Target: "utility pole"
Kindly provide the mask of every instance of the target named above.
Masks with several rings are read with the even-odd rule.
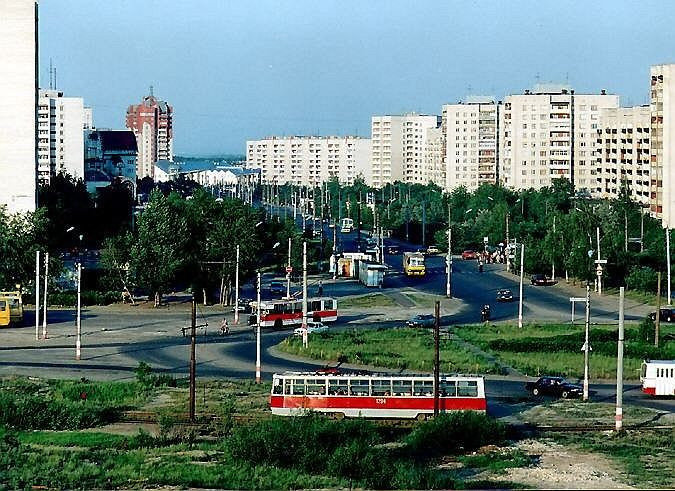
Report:
[[[43,324],[43,328],[42,335],[43,339],[47,339],[47,305],[48,283],[48,276],[49,258],[49,254],[47,250],[45,253],[45,265],[44,282],[43,305],[44,303],[43,312],[43,318],[42,316]]]
[[[39,340],[40,311],[40,252],[38,249],[36,252],[36,265],[35,269],[36,273],[35,280],[35,339]]]
[[[519,329],[523,327],[523,289],[524,267],[524,244],[525,243],[521,244],[520,265],[520,273],[519,296],[518,324]]]
[[[620,287],[619,304],[619,326],[618,337],[617,360],[617,370],[616,383],[617,381],[616,398],[615,427],[616,432],[622,430],[622,403],[623,381],[623,362],[624,340],[624,287]]]
[[[307,349],[308,343],[307,320],[307,243],[306,240],[303,244],[303,289],[302,312],[302,321],[303,343],[303,347]]]
[[[644,214],[641,208],[641,219],[640,238],[640,252],[642,253],[644,250],[644,245],[643,247],[644,241]]]
[[[235,277],[235,304],[234,323],[235,325],[239,323],[239,268],[240,252],[240,248],[238,244],[236,247],[236,254]]]
[[[337,228],[337,223],[335,223],[333,229],[333,262],[334,260],[333,269],[334,267],[333,274],[333,279],[336,280],[337,276],[337,269],[338,263],[336,246]]]
[[[189,374],[190,380],[190,389],[189,394],[190,398],[189,403],[189,418],[191,422],[195,422],[195,405],[196,383],[196,359],[195,355],[196,339],[196,299],[193,292],[191,310],[191,333]]]
[[[261,315],[261,274],[258,270],[257,277],[257,310],[256,308],[257,316],[256,343],[256,383],[261,383]]]
[[[357,246],[358,252],[361,252],[361,204],[359,201],[357,204]]]
[[[671,271],[670,248],[670,229],[666,227],[666,248],[667,258],[666,256],[667,262],[667,277],[668,285],[667,283],[668,303],[669,307],[672,303],[671,296]],[[45,313],[46,316],[46,310]]]
[[[584,351],[584,370],[583,393],[583,400],[588,402],[589,396],[589,359],[590,345],[589,340],[590,318],[590,287],[587,283],[586,300],[585,327],[585,342],[583,347]]]
[[[627,254],[628,250],[628,229],[627,214],[624,210],[624,239],[625,237],[624,245],[624,249]]]
[[[440,301],[435,301],[435,313],[434,336],[434,416],[439,415],[439,395],[440,373],[440,349],[439,345],[440,339]]]
[[[510,270],[510,262],[509,253],[510,249],[509,236],[509,214],[507,209],[506,216],[506,245],[505,249],[506,263],[506,271],[509,272]]]
[[[76,329],[76,360],[80,361],[81,357],[81,272],[82,268],[81,266],[81,262],[78,261],[77,270],[77,306]]]
[[[601,273],[601,269],[602,267],[600,263],[599,262],[601,258],[600,249],[600,232],[599,227],[596,227],[597,252],[598,266],[598,272]],[[601,274],[598,274],[598,295],[601,296],[602,294],[602,278]]]
[[[655,335],[654,346],[658,348],[659,347],[660,325],[660,317],[661,295],[661,274],[660,270],[657,274],[657,300],[655,322]]]
[[[425,202],[423,199],[422,204],[422,245],[425,246],[426,244],[426,214],[426,209]]]
[[[555,251],[552,251],[552,279],[555,280]],[[555,238],[556,228],[556,217],[554,213],[553,220],[553,232]]]
[[[288,239],[288,251],[287,274],[287,294],[286,298],[290,299],[291,297],[290,293],[291,273],[290,268],[291,270],[291,257],[292,239],[290,236]]]
[[[452,246],[451,223],[451,219],[450,206],[448,206],[448,250],[446,258],[446,267],[447,271],[446,286],[446,298],[452,298]]]

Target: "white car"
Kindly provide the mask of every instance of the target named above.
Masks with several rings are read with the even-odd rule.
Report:
[[[307,324],[307,334],[318,333],[328,332],[328,326],[327,326],[321,322],[309,321]],[[294,336],[303,336],[303,328],[299,327],[294,329]]]

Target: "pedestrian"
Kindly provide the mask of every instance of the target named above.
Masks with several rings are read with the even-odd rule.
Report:
[[[322,282],[323,281],[319,280],[318,291],[318,296],[323,296],[323,287]]]
[[[229,334],[229,329],[228,322],[226,318],[223,318],[222,322],[221,323],[221,335],[225,335]]]

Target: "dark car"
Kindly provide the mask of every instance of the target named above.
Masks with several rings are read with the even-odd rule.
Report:
[[[675,309],[669,307],[667,308],[661,308],[659,317],[660,321],[667,322],[671,322],[675,321]],[[649,313],[649,318],[655,321],[656,319],[656,312]]]
[[[546,275],[542,274],[535,274],[531,276],[531,284],[537,286],[547,286],[554,285],[558,282],[556,280],[552,279]]]
[[[525,388],[535,396],[546,395],[557,397],[568,398],[579,397],[583,394],[583,389],[581,386],[567,382],[563,377],[541,377],[535,382],[527,382]]]
[[[507,289],[501,289],[497,291],[497,295],[496,298],[498,302],[511,302],[513,299],[513,294],[511,290]]]
[[[283,282],[279,281],[271,281],[269,285],[269,292],[273,295],[280,295],[286,292],[286,287]]]
[[[430,314],[421,314],[413,317],[406,322],[407,326],[412,327],[433,327],[435,324],[435,316]]]
[[[247,313],[251,313],[251,304],[250,306],[251,299],[241,298],[240,298],[237,310],[240,312]],[[234,305],[232,308],[232,312],[235,312],[235,308]]]
[[[400,247],[395,245],[388,246],[387,253],[391,255],[395,255],[400,253]]]

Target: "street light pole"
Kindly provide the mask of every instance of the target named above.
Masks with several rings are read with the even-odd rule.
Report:
[[[42,335],[43,339],[47,339],[47,305],[48,283],[48,276],[49,258],[49,254],[47,250],[45,253],[45,266],[44,281],[43,304],[43,330]]]
[[[196,370],[196,298],[193,292],[191,307],[191,335],[190,350],[189,381],[190,385],[189,392],[189,418],[191,422],[195,421]]]
[[[587,401],[589,397],[589,359],[590,345],[589,340],[590,318],[590,287],[587,283],[586,300],[585,327],[584,359],[584,370],[583,393],[583,400]]]
[[[619,306],[619,327],[618,336],[617,359],[617,374],[616,379],[617,383],[616,396],[615,429],[618,432],[622,429],[622,415],[623,417],[622,406],[623,378],[623,363],[624,341],[624,287],[620,287]]]
[[[291,295],[290,294],[291,272],[290,270],[291,266],[291,257],[292,239],[290,236],[288,239],[288,252],[287,273],[287,295],[286,297],[290,299]]]
[[[448,250],[446,258],[447,277],[446,280],[446,298],[452,298],[452,247],[451,224],[451,218],[450,207],[448,207]]]
[[[523,289],[524,267],[524,244],[525,243],[521,244],[520,265],[520,273],[519,296],[518,324],[519,329],[523,327]]]
[[[35,339],[39,340],[40,311],[40,252],[38,249],[36,252],[36,265],[35,269],[36,273],[35,282]]]
[[[235,277],[235,304],[234,323],[235,325],[239,323],[239,269],[240,249],[238,244],[236,247],[236,254]]]
[[[333,280],[336,280],[337,276],[337,267],[338,263],[336,246],[337,228],[337,223],[334,223],[333,232],[333,260],[334,264],[333,265]]]
[[[599,262],[601,260],[600,245],[600,231],[599,227],[596,227],[597,252],[597,258]],[[599,273],[598,278],[598,295],[601,296],[602,294],[602,277]],[[600,263],[598,262],[598,267],[601,268],[601,267]],[[597,271],[601,271],[600,269]]]
[[[78,262],[77,269],[77,306],[76,329],[76,360],[81,360],[81,268],[81,262]]]
[[[308,343],[307,320],[307,243],[305,240],[303,243],[303,289],[302,312],[302,321],[303,343],[303,347],[307,349]]]
[[[668,303],[669,307],[672,303],[671,294],[671,270],[670,247],[670,229],[666,227],[666,250],[667,258],[666,256],[667,262],[667,281]],[[45,313],[46,316],[46,310]]]
[[[257,274],[257,310],[256,308],[257,316],[256,343],[256,383],[261,383],[261,315],[260,309],[261,307],[261,274],[259,271]]]

